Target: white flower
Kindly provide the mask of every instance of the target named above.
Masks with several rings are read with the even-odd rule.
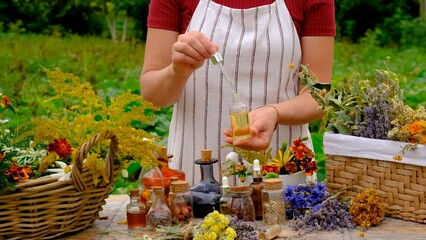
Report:
[[[231,152],[226,155],[226,160],[229,160],[234,162],[237,163],[239,162],[239,155],[235,152]]]
[[[60,168],[47,169],[46,172],[48,172],[55,173],[50,175],[52,177],[59,177],[58,181],[60,182],[62,181],[66,181],[70,180],[71,174],[71,172],[73,165],[68,165],[65,163],[61,161],[55,161],[56,164],[60,166]]]

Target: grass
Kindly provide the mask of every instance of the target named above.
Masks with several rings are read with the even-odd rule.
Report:
[[[104,97],[115,96],[129,89],[135,93],[139,93],[139,76],[143,62],[144,42],[133,41],[124,43],[115,43],[110,40],[97,37],[89,37],[69,36],[62,38],[50,36],[29,34],[25,35],[7,34],[0,34],[0,92],[12,97],[18,106],[17,114],[13,122],[19,124],[28,121],[31,117],[48,114],[43,106],[43,101],[51,95],[45,75],[41,72],[41,65],[50,69],[59,68],[66,72],[71,72],[83,79],[90,82],[99,94]],[[386,56],[391,59],[387,67],[394,72],[400,75],[401,88],[404,89],[406,103],[413,107],[426,104],[426,56],[423,49],[415,47],[385,48],[378,46],[374,35],[368,35],[358,44],[353,44],[343,41],[336,41],[332,84],[336,86],[353,77],[364,78],[374,76],[374,69],[381,68],[387,68],[384,64]],[[322,134],[324,122],[318,121],[311,124],[317,154],[318,163],[321,167],[318,175],[321,179],[325,178],[325,160],[322,149]],[[171,108],[165,108],[157,113],[157,119],[154,126],[141,126],[148,131],[161,136],[167,136],[171,112]]]

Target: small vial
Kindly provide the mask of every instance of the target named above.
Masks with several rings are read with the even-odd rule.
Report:
[[[233,93],[233,104],[230,106],[229,111],[230,115],[231,127],[233,135],[233,139],[242,140],[251,138],[249,120],[247,107],[248,106],[241,101],[241,98],[237,93]]]
[[[229,214],[229,209],[227,203],[229,199],[229,194],[228,190],[229,188],[228,177],[224,176],[222,178],[222,183],[221,190],[222,196],[219,201],[220,203],[220,213],[225,215]]]

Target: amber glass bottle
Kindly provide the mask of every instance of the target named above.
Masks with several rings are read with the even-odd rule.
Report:
[[[262,208],[262,191],[264,187],[264,184],[262,178],[259,160],[258,161],[257,159],[253,161],[253,180],[250,186],[251,186],[252,190],[251,198],[253,202],[255,210],[255,216],[256,220],[262,220],[263,211]]]
[[[126,206],[127,218],[128,227],[129,229],[140,228],[145,228],[146,226],[147,210],[145,204],[141,202],[140,193],[139,194],[139,189],[132,189],[130,192],[130,203]]]

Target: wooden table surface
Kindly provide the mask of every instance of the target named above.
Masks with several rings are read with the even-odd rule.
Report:
[[[395,239],[410,240],[426,240],[426,224],[417,223],[390,218],[386,218],[379,226],[369,228],[364,234],[364,237],[359,235],[359,230],[355,229],[339,231],[325,232],[317,232],[302,236],[298,236],[297,232],[291,230],[288,226],[284,226],[280,234],[276,239],[301,239],[305,240],[312,239],[335,240],[368,240],[372,239],[377,240],[391,240]],[[127,240],[142,239],[143,236],[148,233],[140,230],[128,230],[126,223],[126,213],[125,208],[129,201],[128,195],[111,195],[106,200],[107,204],[103,206],[103,211],[99,212],[101,219],[96,220],[92,226],[86,230],[63,237],[59,239],[66,240]]]

